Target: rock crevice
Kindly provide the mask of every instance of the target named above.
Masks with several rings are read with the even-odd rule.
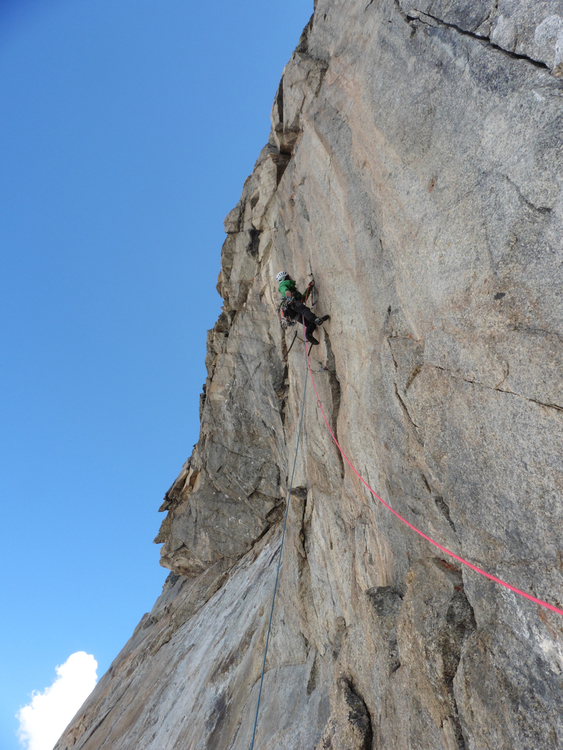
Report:
[[[429,19],[439,26],[451,29],[460,34],[486,44],[492,49],[500,52],[513,60],[524,60],[536,67],[542,69],[552,72],[547,64],[523,54],[521,54],[505,49],[499,45],[492,42],[490,38],[462,28],[452,23],[449,23],[426,12],[413,8],[411,9],[418,14],[416,17],[406,16],[410,22],[417,20],[428,25],[433,26],[425,19]]]

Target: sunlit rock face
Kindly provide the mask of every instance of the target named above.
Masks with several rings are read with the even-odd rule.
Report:
[[[272,111],[272,133],[228,218],[218,287],[226,305],[209,338],[199,443],[163,503],[162,563],[172,571],[164,591],[57,745],[57,750],[245,750],[250,744],[283,516],[306,377],[304,350],[297,328],[280,328],[275,272],[287,269],[303,289],[313,274],[319,291],[315,311],[330,315],[310,356],[319,396],[339,443],[367,482],[400,514],[449,549],[538,598],[563,607],[563,253],[562,249],[563,109],[563,4],[555,0],[317,0],[314,15],[284,72]],[[255,746],[261,750],[415,750],[556,750],[563,747],[563,620],[468,570],[405,527],[368,492],[342,458],[325,426],[309,382]]]

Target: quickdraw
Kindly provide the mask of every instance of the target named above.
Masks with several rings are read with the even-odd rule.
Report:
[[[282,328],[290,327],[295,325],[295,322],[292,318],[286,317],[285,313],[291,301],[288,297],[287,299],[282,299],[278,306],[278,314],[280,315],[282,326]]]
[[[312,280],[307,287],[304,297],[304,303],[306,303],[313,292],[315,288],[315,284],[314,280]],[[314,294],[313,296],[313,300],[312,305],[314,305],[316,301],[315,299],[314,301]]]

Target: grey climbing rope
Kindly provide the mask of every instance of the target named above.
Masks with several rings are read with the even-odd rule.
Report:
[[[291,477],[287,500],[283,527],[277,568],[268,627],[263,661],[260,682],[254,725],[251,744],[249,750],[254,750],[254,746],[264,677],[266,661],[273,616],[275,601],[277,590],[284,542],[293,483],[300,440],[302,429],[307,383],[307,368],[305,371],[305,384],[303,390],[303,395],[297,440]]]

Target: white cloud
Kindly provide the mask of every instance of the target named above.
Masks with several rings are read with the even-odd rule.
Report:
[[[98,665],[94,657],[83,652],[76,652],[70,656],[64,664],[56,667],[57,677],[51,686],[40,693],[34,691],[31,702],[17,713],[17,717],[20,723],[18,738],[21,744],[28,750],[52,750],[64,730],[96,684],[97,680],[96,670]]]

